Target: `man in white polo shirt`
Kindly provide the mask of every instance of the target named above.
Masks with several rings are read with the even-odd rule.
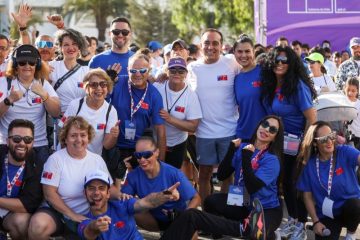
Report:
[[[188,79],[190,86],[195,90],[198,95],[203,115],[196,132],[197,139],[196,146],[198,162],[200,167],[199,184],[199,192],[203,202],[210,193],[210,181],[214,166],[219,164],[222,160],[227,152],[230,141],[234,138],[238,116],[235,98],[234,87],[234,81],[235,75],[239,72],[240,67],[234,59],[225,57],[221,55],[223,39],[221,32],[215,29],[208,29],[202,34],[201,41],[201,49],[203,54],[202,58],[188,65],[189,74]],[[227,192],[228,183],[223,181],[222,191]]]

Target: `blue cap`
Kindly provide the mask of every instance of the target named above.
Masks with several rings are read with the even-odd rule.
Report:
[[[162,44],[160,42],[156,41],[150,41],[147,45],[148,48],[153,52],[154,52],[159,49],[163,48]]]

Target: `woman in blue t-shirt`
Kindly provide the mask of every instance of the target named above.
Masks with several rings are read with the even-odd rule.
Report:
[[[282,120],[284,125],[284,155],[282,183],[284,196],[285,201],[289,215],[289,219],[288,224],[284,225],[280,233],[282,237],[288,237],[293,234],[302,236],[304,237],[306,233],[304,227],[306,220],[306,210],[301,201],[297,199],[296,188],[294,180],[294,175],[296,167],[296,159],[301,139],[308,126],[316,121],[316,112],[313,106],[313,100],[316,96],[316,92],[311,81],[306,71],[302,61],[290,47],[285,47],[277,46],[269,55],[262,66],[261,74],[262,100],[267,113],[279,116]],[[299,222],[295,226],[295,221],[298,217]]]
[[[300,177],[297,184],[297,188],[303,192],[303,198],[308,212],[313,222],[313,228],[316,235],[316,239],[339,239],[342,227],[347,227],[347,232],[346,239],[355,239],[355,232],[360,221],[360,189],[356,177],[355,168],[360,165],[360,152],[355,148],[345,145],[336,145],[336,132],[332,131],[331,127],[327,122],[319,121],[310,126],[304,138],[299,155],[299,163],[301,171]]]

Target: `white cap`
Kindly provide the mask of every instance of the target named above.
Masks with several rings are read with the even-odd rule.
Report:
[[[85,188],[87,184],[93,180],[98,180],[102,181],[108,185],[109,187],[110,185],[110,179],[109,175],[105,172],[100,170],[95,170],[88,173],[85,178],[84,186]]]

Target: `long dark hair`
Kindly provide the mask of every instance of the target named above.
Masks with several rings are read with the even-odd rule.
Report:
[[[296,93],[299,81],[303,81],[310,89],[313,100],[317,95],[312,81],[308,75],[302,61],[290,47],[286,47],[278,46],[271,51],[267,57],[262,65],[261,75],[262,83],[262,99],[266,100],[267,104],[271,105],[275,96],[275,92],[277,85],[277,80],[275,74],[273,70],[275,66],[275,60],[278,55],[282,52],[286,53],[288,61],[288,69],[286,73],[284,78],[285,80],[282,85],[281,91],[284,97],[288,99]]]

